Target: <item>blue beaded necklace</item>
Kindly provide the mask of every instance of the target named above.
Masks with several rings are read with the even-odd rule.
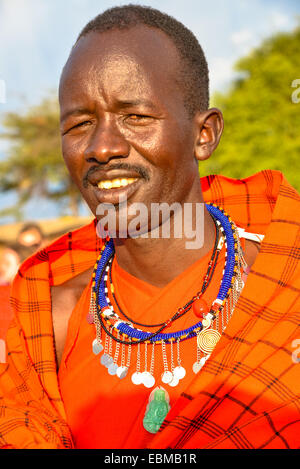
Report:
[[[130,362],[129,358],[125,367],[124,354],[124,347],[128,346],[128,355],[131,354],[131,346],[136,344],[139,348],[142,343],[145,347],[145,353],[147,353],[147,345],[152,346],[154,361],[154,346],[158,344],[162,345],[164,365],[166,360],[165,344],[177,344],[179,357],[179,342],[197,336],[197,360],[192,368],[195,373],[200,370],[221,336],[218,320],[221,313],[226,310],[227,322],[232,313],[243,284],[241,280],[241,270],[246,264],[243,258],[235,225],[228,215],[220,208],[212,204],[206,204],[207,209],[220,228],[221,236],[217,246],[217,252],[221,250],[224,240],[226,247],[226,255],[222,281],[217,296],[208,312],[204,315],[202,319],[189,328],[169,333],[162,332],[167,325],[177,319],[182,314],[182,307],[167,323],[162,323],[160,328],[155,332],[144,331],[134,327],[132,323],[120,318],[115,312],[108,298],[108,289],[106,285],[107,276],[115,254],[113,239],[108,239],[97,261],[93,275],[93,282],[91,300],[91,310],[96,328],[97,336],[93,343],[93,350],[96,355],[103,351],[101,331],[105,331],[105,347],[101,362],[107,367],[110,374],[115,374],[122,378],[126,376]],[[182,379],[185,372],[178,358],[178,366],[170,372],[167,365],[163,374],[162,381],[171,385]],[[148,387],[155,382],[153,372],[146,371],[141,373],[138,366],[132,378],[133,384],[139,384],[137,377],[146,373],[143,384]],[[122,346],[122,364],[118,367],[119,350]],[[113,359],[112,352],[112,341],[116,342],[116,350]],[[231,308],[227,304],[230,298]],[[191,307],[192,299],[186,311]],[[177,375],[173,373],[178,369]]]

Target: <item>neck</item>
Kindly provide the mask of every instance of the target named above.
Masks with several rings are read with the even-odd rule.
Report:
[[[196,238],[191,242],[190,234],[188,230],[182,229],[182,237],[179,238],[172,236],[173,232],[169,238],[153,238],[153,232],[148,232],[148,238],[139,238],[115,239],[114,241],[117,261],[121,268],[137,278],[155,286],[162,288],[170,282],[196,261],[205,256],[213,247],[216,233],[214,223],[204,204],[201,193],[201,199],[197,201],[199,209],[201,202],[200,217],[198,212],[199,223]],[[193,227],[196,227],[196,205],[192,203],[193,209]],[[199,237],[199,227],[201,232]]]

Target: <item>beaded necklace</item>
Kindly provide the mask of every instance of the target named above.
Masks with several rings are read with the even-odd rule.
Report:
[[[195,301],[201,297],[207,288],[213,275],[220,251],[219,238],[219,228],[217,222],[213,216],[212,219],[215,225],[216,233],[215,241],[212,254],[209,262],[207,271],[203,279],[202,287],[200,291],[184,306],[177,311],[172,317],[172,318],[165,322],[157,324],[145,324],[139,323],[128,317],[119,304],[115,295],[113,283],[111,274],[112,270],[111,265],[112,267],[113,257],[106,268],[106,272],[110,275],[105,274],[104,279],[106,285],[105,292],[107,294],[108,290],[107,280],[109,275],[110,282],[111,294],[114,301],[118,309],[122,316],[126,318],[130,325],[131,324],[139,325],[139,326],[152,328],[157,327],[169,327],[173,321],[180,318],[190,310]],[[113,310],[113,306],[110,301],[108,296],[106,295],[106,300],[109,307]]]
[[[181,363],[180,352],[180,344],[185,340],[197,337],[197,357],[193,367],[193,372],[198,373],[213,350],[228,322],[231,316],[243,286],[241,271],[246,269],[247,265],[243,257],[236,226],[229,216],[223,210],[212,204],[205,204],[215,223],[217,232],[215,244],[201,290],[183,307],[178,309],[169,320],[159,324],[149,325],[137,323],[124,314],[116,300],[113,283],[111,277],[111,268],[114,257],[114,247],[113,242],[110,238],[102,248],[94,269],[90,306],[89,321],[94,323],[96,330],[96,337],[92,345],[93,353],[97,355],[104,351],[100,359],[101,364],[107,367],[108,373],[122,379],[127,376],[131,363],[131,357],[132,345],[137,347],[137,357],[136,368],[131,377],[132,383],[137,385],[142,384],[149,389],[155,385],[154,368],[154,350],[156,346],[161,346],[164,371],[161,377],[162,382],[171,386],[177,386],[179,380],[184,378],[186,371]],[[226,248],[225,264],[221,284],[217,297],[209,309],[202,297],[213,275],[217,260],[224,243]],[[191,309],[202,319],[191,327],[170,333],[162,332],[171,324]],[[111,293],[122,317],[118,315],[108,297],[108,276],[110,280]],[[141,370],[141,346],[144,347],[145,362],[144,371]],[[171,362],[169,367],[165,345],[170,345]],[[141,330],[133,325],[149,328],[159,327],[155,332]],[[177,350],[177,365],[175,368],[173,347],[175,343]],[[151,347],[150,366],[148,370],[148,347]],[[103,332],[105,336],[104,345],[102,339]],[[113,343],[116,347],[113,353]]]

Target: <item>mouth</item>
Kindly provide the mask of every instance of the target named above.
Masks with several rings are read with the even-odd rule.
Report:
[[[103,203],[117,205],[129,199],[138,189],[142,185],[144,180],[139,176],[135,174],[127,174],[127,175],[118,173],[120,174],[102,175],[102,177],[98,177],[95,173],[92,185],[94,188],[96,198],[99,203]]]
[[[131,185],[140,179],[131,177],[127,178],[121,177],[123,178],[118,178],[102,180],[98,182],[97,187],[101,190],[105,190],[103,191],[118,189],[130,186]]]
[[[135,165],[129,165],[123,162],[120,164],[111,164],[108,166],[92,166],[88,171],[83,180],[83,188],[93,192],[93,196],[99,204],[104,203],[118,205],[132,197],[146,182],[146,184],[150,181],[149,173],[145,168]]]

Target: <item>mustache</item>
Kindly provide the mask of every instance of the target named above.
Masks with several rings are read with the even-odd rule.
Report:
[[[150,179],[150,176],[148,171],[144,168],[138,165],[134,165],[123,162],[119,162],[121,163],[115,163],[108,165],[105,166],[101,164],[95,165],[89,168],[83,179],[83,188],[87,188],[89,184],[89,179],[92,174],[99,171],[100,170],[104,172],[107,172],[113,170],[123,170],[136,172],[143,178],[147,181],[151,180]]]

